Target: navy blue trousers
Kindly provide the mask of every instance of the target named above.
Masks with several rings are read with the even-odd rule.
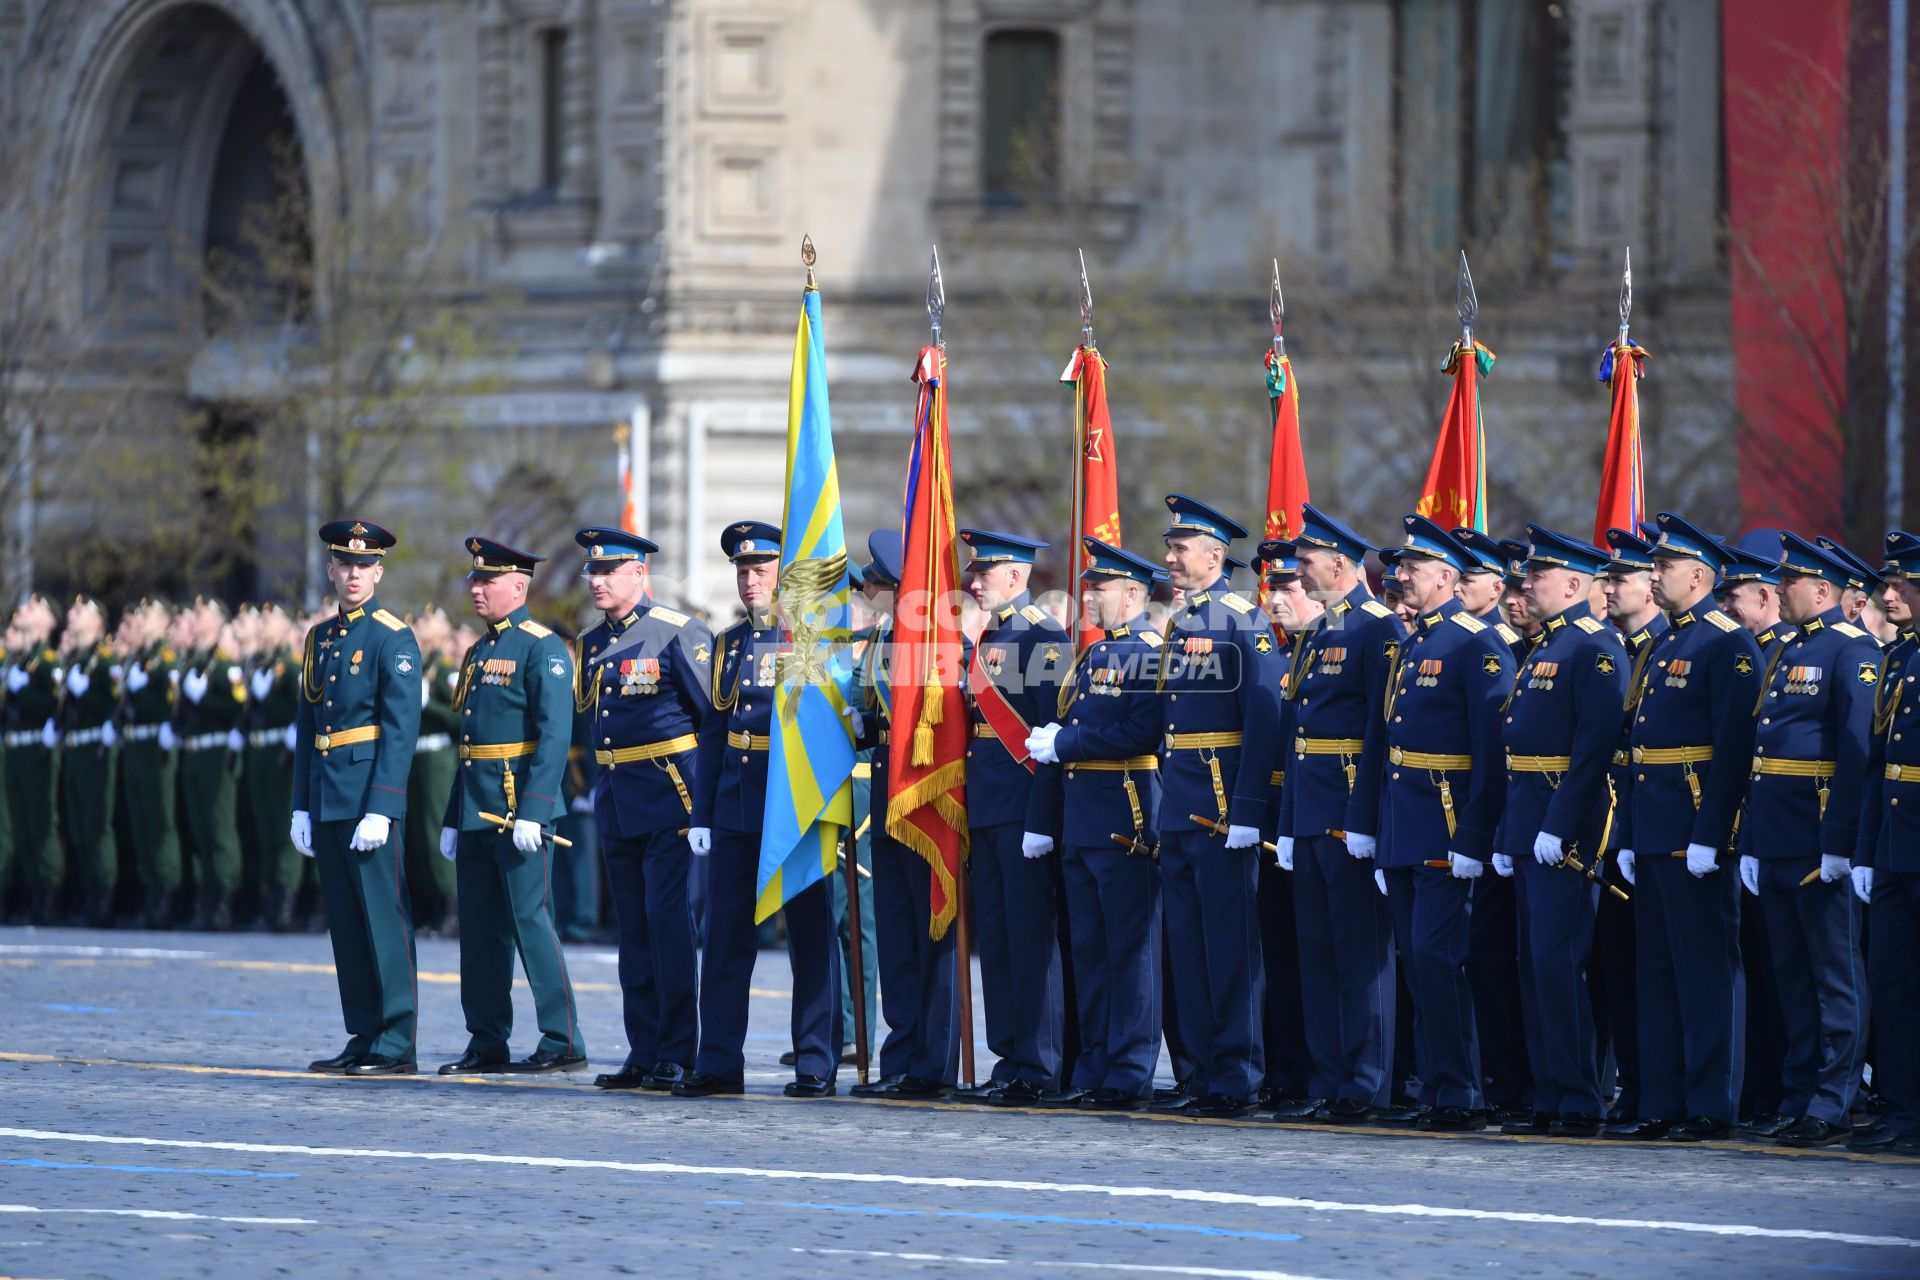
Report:
[[[1599,1050],[1588,976],[1600,887],[1567,866],[1549,867],[1527,856],[1515,859],[1521,958],[1530,993],[1526,1043],[1533,1081],[1531,1106],[1542,1115],[1604,1117],[1608,1110],[1601,1092]]]
[[[957,929],[952,925],[938,943],[929,937],[931,871],[925,859],[890,837],[875,832],[871,847],[876,942],[881,1003],[888,1030],[879,1054],[881,1078],[909,1075],[950,1084],[955,1080],[957,1044],[954,952]]]
[[[699,998],[700,1038],[695,1070],[733,1081],[743,1081],[751,980],[757,953],[758,929],[754,921],[760,842],[760,834],[715,828],[708,863],[707,916]],[[835,1080],[842,1037],[839,995],[839,957],[829,883],[823,878],[789,899],[783,909],[793,981],[791,1032],[796,1056],[795,1075]]]
[[[1468,971],[1474,1001],[1476,1030],[1480,1049],[1484,1092],[1488,1105],[1508,1108],[1531,1104],[1532,1082],[1522,1010],[1517,888],[1514,878],[1495,875],[1490,868],[1473,882]]]
[[[1759,906],[1766,916],[1772,971],[1779,994],[1785,1051],[1782,1061],[1782,1113],[1846,1126],[1858,1086],[1865,1043],[1866,981],[1855,895],[1848,877],[1829,883],[1817,879],[1802,888],[1800,880],[1819,867],[1817,854],[1800,858],[1761,860]]]
[[[1226,850],[1222,836],[1198,830],[1162,832],[1160,868],[1165,928],[1168,932],[1172,969],[1167,978],[1175,989],[1181,1037],[1195,1064],[1194,1087],[1234,1099],[1251,1100],[1261,1082],[1258,1066],[1261,1011],[1256,1002],[1255,974],[1261,967],[1256,899],[1258,849]]]
[[[1070,1084],[1078,1089],[1110,1088],[1143,1098],[1150,1094],[1160,1046],[1159,972],[1160,916],[1159,868],[1152,859],[1115,848],[1069,847],[1062,857],[1067,917],[1070,922],[1080,1042]]]
[[[1636,859],[1636,934],[1639,952],[1641,1111],[1646,1118],[1675,1121],[1696,1116],[1727,1125],[1736,1122],[1743,1064],[1745,990],[1738,941],[1739,930],[1738,877],[1731,864],[1697,879],[1686,868],[1685,859],[1651,851]]]
[[[1348,1099],[1383,1107],[1389,1104],[1395,1004],[1395,969],[1389,912],[1374,883],[1372,860],[1352,859],[1341,840],[1329,835],[1296,840],[1294,889],[1305,1032],[1314,1068],[1311,1096]]]
[[[1876,871],[1869,912],[1872,940],[1869,956],[1875,1024],[1875,1086],[1889,1106],[1885,1121],[1898,1135],[1920,1139],[1920,872]]]
[[[1301,973],[1294,900],[1293,873],[1283,870],[1265,854],[1259,860],[1256,896],[1262,959],[1260,1006],[1262,1013],[1263,1087],[1284,1099],[1308,1098],[1313,1062],[1307,1050],[1301,999]]]
[[[1415,1059],[1422,1084],[1421,1103],[1478,1110],[1484,1106],[1472,993],[1467,973],[1471,931],[1471,881],[1454,878],[1450,871],[1421,866],[1385,869],[1388,899],[1400,961],[1404,966],[1414,1006]]]
[[[1019,1078],[1046,1091],[1060,1085],[1062,1024],[1064,1001],[1055,907],[1055,855],[1027,860],[1021,853],[1023,829],[1019,822],[971,828],[969,860],[988,1045],[997,1058],[990,1077],[995,1084]]]
[[[1623,1119],[1641,1118],[1637,998],[1636,923],[1633,902],[1617,899],[1603,889],[1597,899],[1592,953],[1589,965],[1589,989],[1592,994],[1600,1056],[1611,1061],[1618,1090],[1611,1114]],[[1632,890],[1612,871],[1607,883],[1620,883],[1631,896]],[[1603,1073],[1602,1096],[1607,1094]]]
[[[1741,1108],[1743,1117],[1783,1112],[1786,1090],[1782,1072],[1787,1049],[1781,1006],[1781,994],[1775,979],[1767,913],[1750,895],[1744,899],[1739,928],[1739,942],[1746,982],[1746,1007]]]
[[[626,1064],[646,1070],[663,1061],[691,1068],[698,1038],[697,969],[688,883],[691,856],[687,836],[671,827],[632,838],[603,837],[602,845],[618,937],[624,1025],[629,1045]]]

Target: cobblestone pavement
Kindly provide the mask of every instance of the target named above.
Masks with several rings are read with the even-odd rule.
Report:
[[[1215,1277],[1431,1275],[1900,1275],[1920,1273],[1920,1163],[1724,1144],[1692,1148],[1333,1130],[1255,1122],[1203,1122],[780,1097],[789,980],[782,952],[762,952],[755,980],[748,1097],[699,1101],[593,1091],[589,1076],[443,1081],[430,1070],[464,1048],[453,942],[420,943],[423,1077],[364,1081],[310,1076],[299,1068],[343,1043],[327,943],[320,937],[0,930],[0,1276],[528,1275],[1085,1277],[1147,1275]],[[611,951],[581,947],[569,953],[596,1070],[624,1057]],[[516,992],[517,1051],[532,1048],[532,1004]]]

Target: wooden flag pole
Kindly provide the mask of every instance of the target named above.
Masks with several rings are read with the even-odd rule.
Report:
[[[866,1019],[861,893],[856,835],[850,829],[841,841],[842,869],[847,897],[847,915],[850,939],[851,967],[849,986],[853,1008],[853,1027],[856,1070],[859,1084],[867,1084],[869,1079],[868,1029]]]

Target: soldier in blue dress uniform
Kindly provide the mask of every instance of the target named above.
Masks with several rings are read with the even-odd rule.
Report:
[[[1055,620],[1033,602],[1027,586],[1036,553],[1049,544],[1001,532],[962,528],[958,534],[969,548],[968,588],[989,621],[967,654],[972,744],[966,758],[971,877],[988,1043],[998,1058],[989,1081],[955,1096],[998,1105],[1034,1105],[1059,1086],[1063,1062],[1064,986],[1056,917],[1055,834],[1030,815],[1034,768],[1024,744],[1034,727],[1053,718],[1073,656],[1073,640]]]
[[[307,633],[296,719],[290,841],[317,864],[349,1042],[338,1055],[309,1064],[312,1071],[353,1075],[412,1074],[416,1069],[417,987],[410,904],[402,871],[407,782],[420,720],[420,648],[407,624],[380,606],[375,594],[394,535],[369,522],[342,519],[322,526],[318,535],[328,549],[328,575],[340,604],[338,615]]]
[[[1882,1124],[1852,1137],[1850,1149],[1920,1156],[1920,645],[1915,642],[1914,619],[1920,616],[1920,535],[1897,529],[1886,536],[1887,595],[1895,599],[1888,616],[1905,627],[1883,658],[1853,872],[1856,895],[1867,900],[1872,943],[1868,958],[1874,1020],[1874,1083],[1887,1109]]]
[[[691,1070],[697,1043],[696,964],[688,881],[692,857],[685,833],[691,818],[698,730],[712,714],[713,635],[703,622],[653,601],[647,557],[659,549],[650,539],[617,528],[588,527],[574,535],[587,554],[585,572],[595,607],[605,616],[578,641],[576,707],[588,725],[586,744],[598,769],[591,797],[619,935],[619,972],[629,1053],[620,1070],[595,1078],[600,1088],[668,1091]]]
[[[1407,968],[1422,1091],[1416,1123],[1422,1129],[1452,1131],[1483,1128],[1486,1122],[1472,996],[1467,970],[1470,939],[1471,885],[1489,861],[1507,784],[1501,757],[1500,712],[1512,686],[1512,654],[1490,626],[1469,614],[1455,592],[1459,576],[1473,557],[1449,532],[1422,516],[1408,514],[1394,560],[1403,598],[1415,619],[1413,630],[1398,653],[1385,707],[1387,749],[1375,873],[1385,885],[1401,961]]]
[[[1162,638],[1147,622],[1143,608],[1152,585],[1165,576],[1148,560],[1092,538],[1085,538],[1089,561],[1082,575],[1085,615],[1104,635],[1081,654],[1061,694],[1056,716],[1035,730],[1026,746],[1038,764],[1033,810],[1043,830],[1061,830],[1066,917],[1070,925],[1081,1043],[1072,1074],[1054,1103],[1092,1110],[1135,1110],[1149,1099],[1160,1047],[1159,979],[1160,877],[1154,854],[1159,829],[1161,700],[1156,688]]]
[[[551,829],[564,811],[563,784],[575,711],[573,660],[563,639],[530,617],[525,601],[539,557],[475,535],[464,542],[471,559],[469,594],[485,629],[463,659],[455,701],[462,720],[455,751],[461,762],[442,822],[441,853],[455,857],[461,917],[461,1001],[471,1039],[462,1057],[439,1068],[442,1075],[503,1072],[546,1073],[577,1070],[587,1065],[583,1035],[554,915],[551,894]],[[527,1058],[510,1061],[513,961],[517,952],[533,996],[541,1040]]]
[[[1182,494],[1165,497],[1172,518],[1164,535],[1170,581],[1184,596],[1167,621],[1160,674],[1165,703],[1161,885],[1172,972],[1162,979],[1173,984],[1181,1041],[1195,1064],[1186,1093],[1154,1107],[1204,1116],[1241,1116],[1254,1109],[1262,1075],[1257,973],[1262,971],[1257,905],[1259,847],[1274,767],[1279,762],[1279,673],[1277,650],[1267,619],[1254,602],[1228,589],[1221,569],[1231,541],[1246,537],[1246,529],[1211,507]]]
[[[1391,919],[1372,877],[1386,749],[1385,704],[1388,682],[1406,632],[1392,612],[1368,595],[1360,570],[1370,546],[1351,529],[1307,504],[1296,545],[1300,578],[1327,609],[1314,627],[1295,640],[1287,694],[1294,718],[1277,844],[1293,865],[1306,1035],[1315,1070],[1311,1094],[1327,1101],[1309,1115],[1331,1124],[1371,1121],[1390,1100],[1395,980]],[[1307,1118],[1282,1108],[1280,1118]]]
[[[888,1032],[880,1048],[880,1078],[850,1090],[856,1097],[931,1098],[943,1096],[955,1081],[957,1044],[955,950],[957,930],[949,929],[941,939],[931,939],[931,870],[925,858],[887,834],[891,709],[890,670],[893,596],[901,573],[902,539],[897,531],[883,530],[869,536],[870,561],[864,571],[870,598],[883,612],[860,662],[857,684],[863,723],[862,745],[873,750],[871,851],[876,942],[880,995]]]
[[[1761,660],[1758,644],[1736,622],[1711,605],[1715,573],[1725,563],[1725,551],[1712,537],[1677,515],[1659,513],[1653,581],[1656,602],[1667,612],[1671,628],[1657,644],[1630,735],[1629,833],[1618,857],[1622,871],[1636,886],[1643,1121],[1610,1129],[1610,1135],[1695,1141],[1725,1137],[1736,1119],[1741,1081],[1744,997],[1738,941],[1737,876],[1723,874],[1720,862],[1729,844],[1751,761]]]
[[[1782,614],[1799,632],[1768,662],[1763,693],[1753,708],[1758,718],[1747,812],[1740,839],[1740,879],[1765,913],[1770,954],[1751,963],[1772,963],[1785,1038],[1782,1114],[1796,1119],[1773,1139],[1786,1146],[1829,1146],[1847,1140],[1865,1043],[1865,975],[1851,875],[1875,700],[1882,677],[1879,646],[1869,634],[1845,620],[1839,595],[1860,572],[1835,553],[1789,532],[1780,533]]]
[[[775,604],[781,551],[781,529],[765,522],[746,520],[729,525],[721,536],[722,551],[735,566],[736,587],[747,615],[718,636],[719,652],[713,666],[712,715],[700,727],[690,845],[695,856],[711,856],[699,999],[700,1039],[694,1073],[672,1085],[674,1096],[695,1098],[744,1091],[744,1049],[758,933],[754,920],[779,661],[789,642]],[[783,907],[793,979],[791,1024],[796,1076],[783,1087],[788,1097],[815,1098],[835,1095],[840,1051],[839,957],[829,884],[823,877],[788,900]]]
[[[1596,871],[1606,852],[1615,806],[1609,772],[1618,743],[1630,666],[1619,632],[1593,617],[1588,601],[1591,581],[1610,562],[1609,554],[1564,534],[1531,525],[1526,596],[1543,632],[1517,676],[1505,719],[1506,765],[1510,778],[1501,854],[1518,879],[1523,980],[1529,992],[1529,1055],[1535,1082],[1532,1117],[1510,1121],[1502,1131],[1589,1138],[1598,1136],[1607,1120],[1587,974],[1600,889]]]

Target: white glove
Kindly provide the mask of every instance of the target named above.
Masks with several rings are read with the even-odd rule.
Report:
[[[689,847],[694,856],[705,856],[709,854],[711,847],[711,829],[706,827],[691,827],[688,832]]]
[[[1851,868],[1851,876],[1856,896],[1864,903],[1870,902],[1874,878],[1874,867],[1867,865],[1856,865]]]
[[[1689,844],[1686,850],[1687,870],[1696,877],[1700,878],[1717,870],[1717,853],[1711,847],[1699,844]]]
[[[423,676],[421,684],[421,705],[424,709],[428,704],[430,699],[430,680]]]
[[[50,750],[56,748],[59,742],[59,734],[54,720],[50,717],[43,726],[41,733],[41,740],[44,747]]]
[[[101,727],[102,744],[110,748],[116,745],[118,740],[117,730],[112,720],[104,721]]]
[[[1514,864],[1512,858],[1504,854],[1494,853],[1491,860],[1493,867],[1497,875],[1503,878],[1511,878],[1514,874]]]
[[[290,839],[296,849],[302,856],[313,857],[311,816],[309,811],[294,810],[291,817]]]
[[[1257,847],[1261,843],[1259,829],[1253,826],[1229,825],[1225,840],[1225,847],[1229,850],[1237,850]]]
[[[132,692],[138,692],[142,690],[148,685],[150,678],[148,671],[144,666],[136,664],[127,670],[125,678],[125,687]]]
[[[1021,849],[1023,858],[1036,859],[1044,857],[1053,851],[1054,839],[1047,835],[1030,832],[1024,832],[1022,838]]]
[[[248,679],[248,686],[254,699],[262,700],[267,696],[271,689],[274,677],[271,668],[262,668],[252,673]]]
[[[297,731],[295,725],[289,724],[285,730],[284,742],[287,750],[292,751],[297,748]]]
[[[1850,876],[1851,866],[1850,860],[1844,856],[1823,854],[1821,858],[1820,871],[1820,879],[1822,883],[1831,883],[1846,879]]]
[[[1379,892],[1383,896],[1387,896],[1388,891],[1383,869],[1375,868],[1373,875],[1374,881]]]
[[[63,666],[56,666],[51,670],[52,682],[56,687],[64,683],[67,668]]]
[[[1055,740],[1062,727],[1057,723],[1049,723],[1032,730],[1025,743],[1025,750],[1036,762],[1044,764],[1058,764],[1058,757],[1054,747]]]
[[[122,679],[124,670],[121,664],[116,663],[110,665],[108,669],[110,678],[117,681]]]
[[[237,754],[245,750],[246,744],[246,739],[239,729],[235,728],[229,730],[226,741],[227,751]]]
[[[208,678],[204,672],[196,671],[189,671],[182,677],[181,688],[190,701],[197,704],[203,699],[208,687]]]
[[[390,832],[390,818],[384,815],[369,813],[361,819],[350,842],[350,847],[357,851],[368,851],[381,847],[387,842]]]
[[[455,669],[447,673],[447,682],[450,690],[457,690],[460,674],[459,670]]]
[[[454,861],[456,857],[458,833],[456,829],[444,826],[439,833],[439,851],[441,856],[448,861]]]
[[[517,819],[512,827],[512,841],[516,849],[524,853],[533,853],[539,851],[543,842],[542,824],[524,819]]]
[[[1357,859],[1368,859],[1374,857],[1378,843],[1373,835],[1349,831],[1345,839],[1346,847],[1349,855]]]
[[[1616,863],[1623,878],[1629,885],[1637,884],[1635,873],[1635,854],[1632,849],[1623,847],[1616,853]]]
[[[1451,866],[1451,874],[1453,878],[1464,879],[1474,879],[1482,876],[1486,865],[1479,860],[1450,852],[1448,856]]]
[[[243,682],[245,675],[242,667],[236,664],[227,667],[228,682],[237,686]]]
[[[28,672],[17,664],[9,664],[7,668],[6,685],[9,692],[17,692],[31,680]]]
[[[161,748],[169,753],[178,749],[178,739],[170,722],[162,722],[157,736],[157,740]]]
[[[574,797],[569,805],[569,811],[576,815],[590,816],[595,811],[591,795],[582,794]]]
[[[1288,871],[1294,870],[1294,838],[1289,836],[1280,836],[1275,840],[1277,865],[1282,869]]]
[[[1537,862],[1547,866],[1558,866],[1563,862],[1565,854],[1562,839],[1543,830],[1536,835],[1532,852]]]
[[[77,697],[84,696],[90,687],[91,680],[88,672],[76,664],[73,668],[69,669],[66,680],[67,687],[70,693]]]
[[[856,740],[864,734],[864,719],[858,709],[849,706],[843,714],[848,719],[852,736]]]
[[[1738,872],[1741,883],[1748,893],[1754,896],[1759,896],[1759,863],[1757,857],[1744,855],[1739,858]]]

